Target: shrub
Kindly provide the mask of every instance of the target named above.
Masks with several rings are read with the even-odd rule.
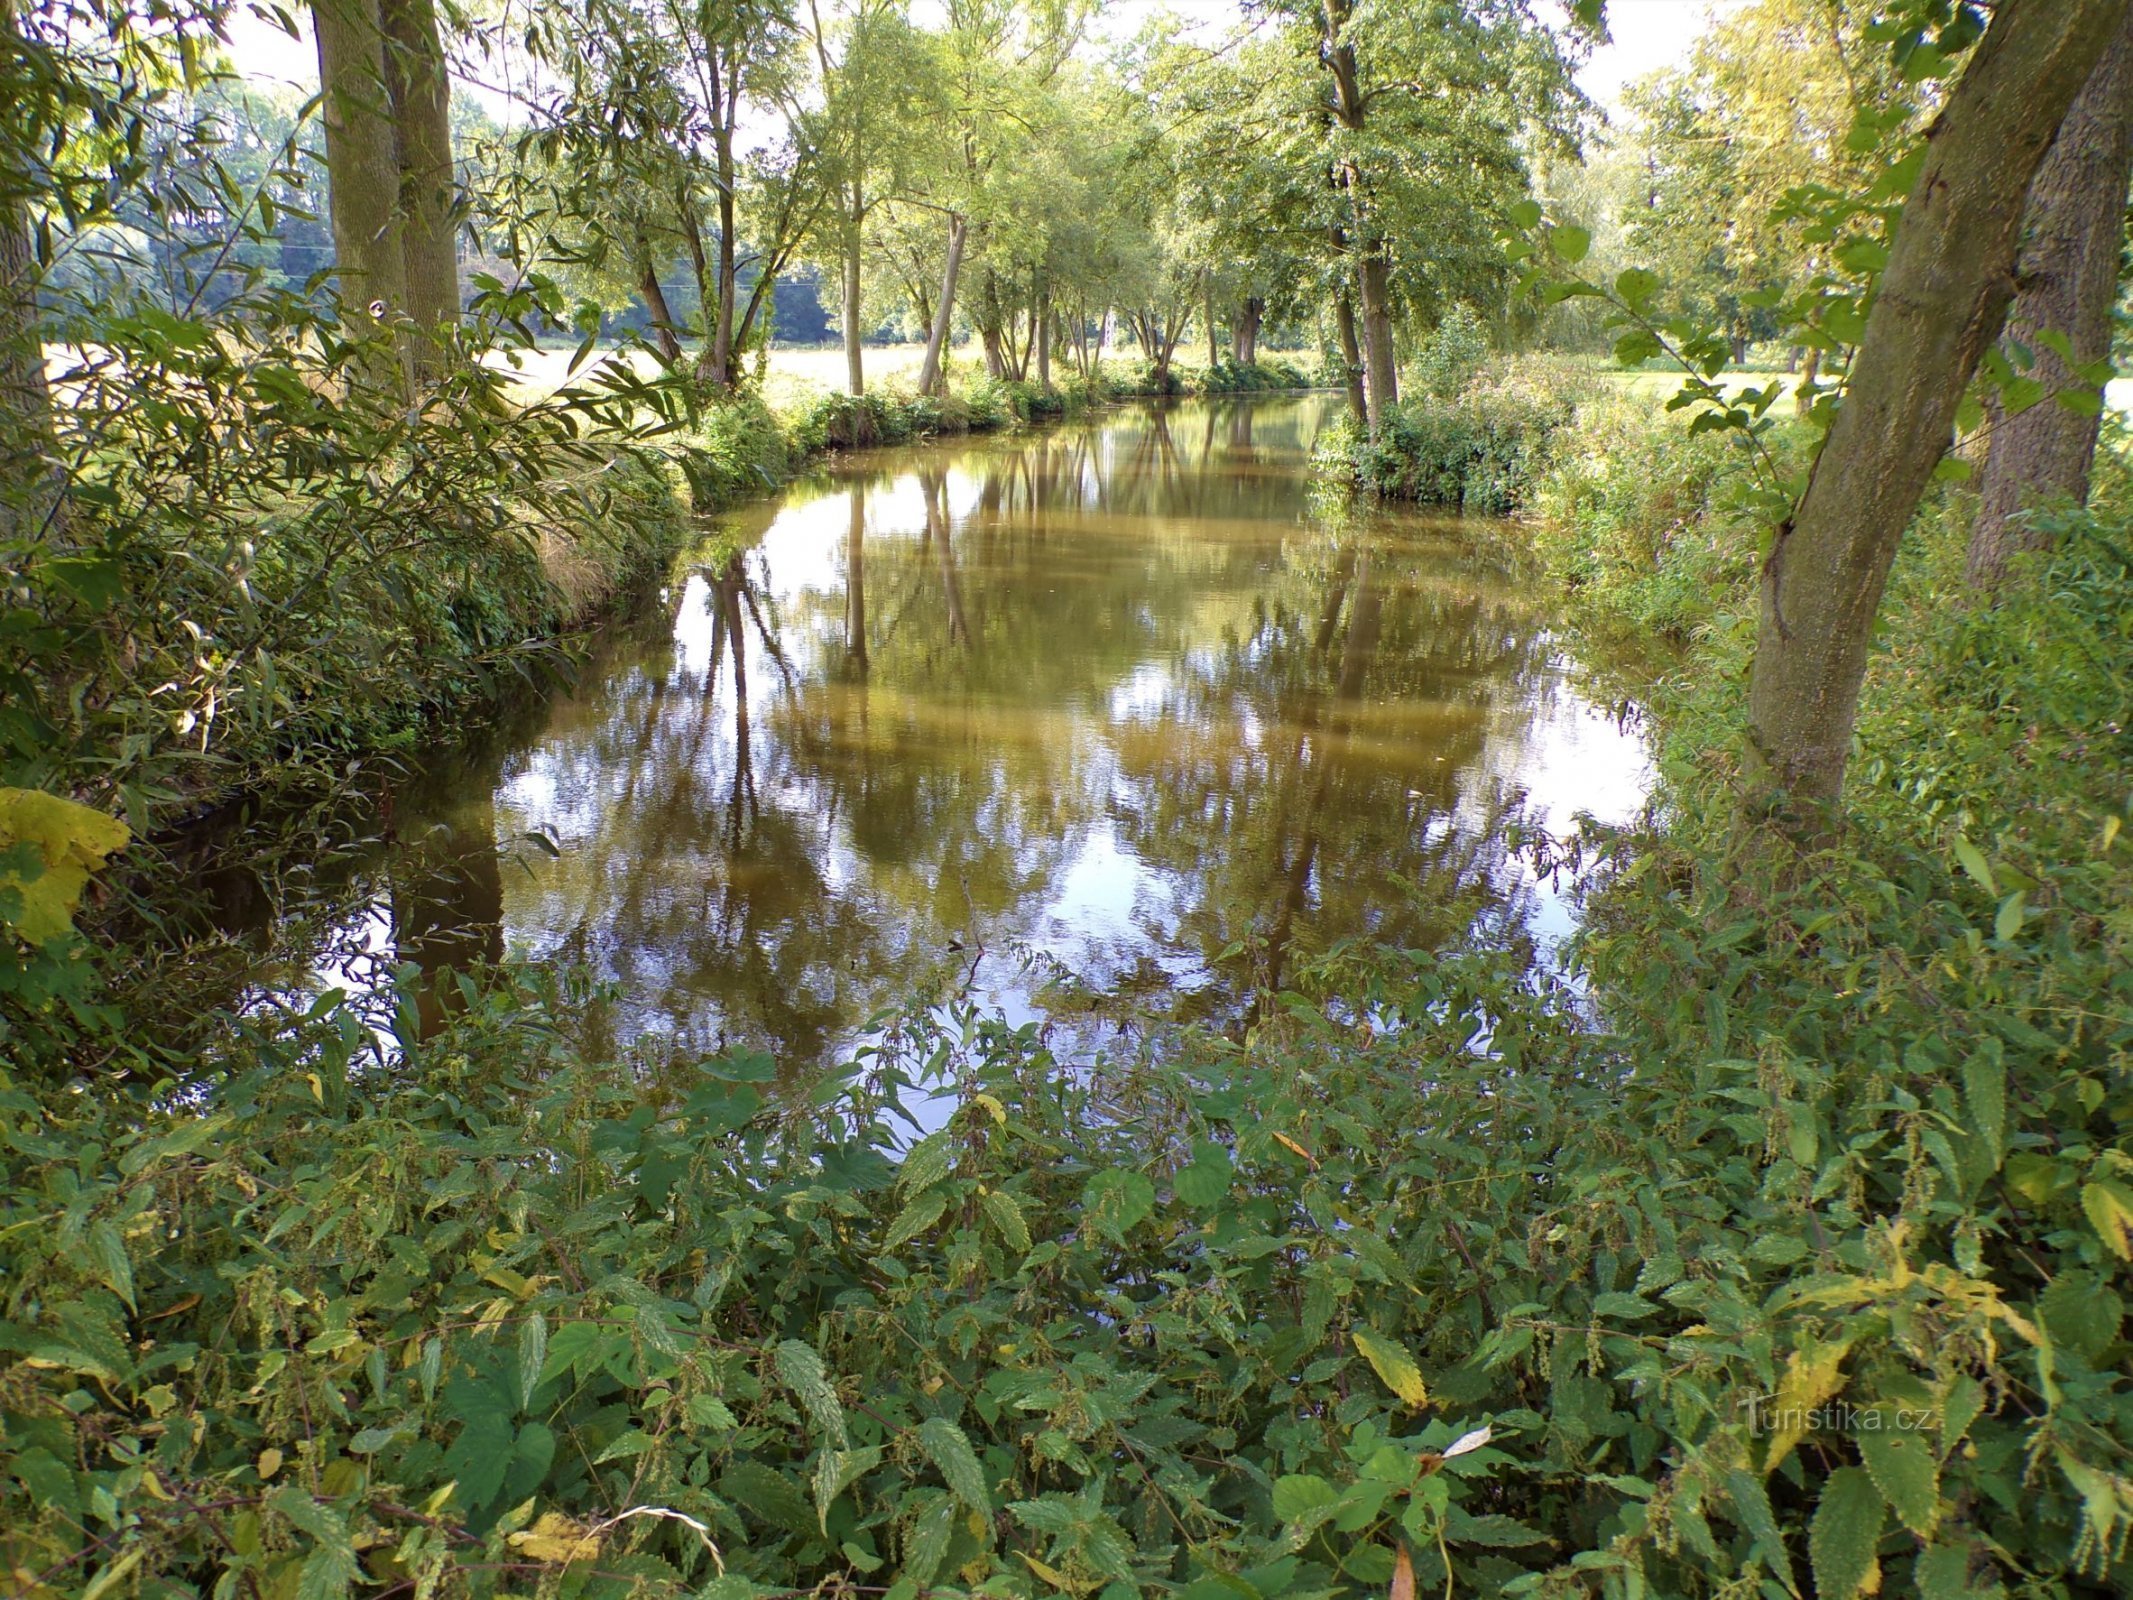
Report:
[[[1198,392],[1210,394],[1232,394],[1307,389],[1316,386],[1317,378],[1296,360],[1282,356],[1266,356],[1253,363],[1241,365],[1226,359],[1200,374]]]
[[[1573,408],[1550,368],[1513,365],[1487,383],[1475,383],[1456,399],[1413,398],[1394,409],[1373,440],[1347,420],[1328,432],[1319,446],[1320,460],[1346,470],[1358,484],[1382,495],[1494,514],[1520,509],[1529,501],[1554,435],[1568,422]]]
[[[1423,393],[1439,400],[1453,400],[1483,373],[1491,351],[1486,327],[1477,311],[1462,301],[1448,308],[1436,328],[1424,339],[1415,362],[1413,382]]]

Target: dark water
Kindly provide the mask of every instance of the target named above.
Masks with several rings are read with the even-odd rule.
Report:
[[[1546,944],[1569,929],[1569,908],[1506,847],[1506,819],[1564,834],[1579,810],[1619,821],[1642,801],[1646,754],[1637,736],[1579,697],[1545,595],[1506,576],[1494,530],[1452,517],[1364,511],[1308,487],[1308,449],[1337,400],[1312,397],[1117,412],[1048,432],[852,456],[739,519],[755,540],[736,561],[681,566],[653,617],[613,633],[582,683],[395,797],[388,843],[311,896],[301,951],[254,982],[346,981],[365,960],[412,959],[432,970],[510,956],[591,966],[617,989],[584,1023],[600,1049],[659,1035],[689,1048],[758,1047],[796,1064],[850,1044],[879,1006],[964,990],[1013,1016],[1070,1015],[1085,1034],[1119,995],[1218,1021],[1233,1019],[1330,941],[1361,933],[1432,946],[1476,929]],[[1064,971],[1112,1002],[1045,989]]]

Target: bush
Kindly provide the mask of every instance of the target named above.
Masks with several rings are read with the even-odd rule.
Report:
[[[1315,387],[1318,379],[1296,360],[1281,356],[1267,356],[1253,363],[1241,365],[1226,359],[1200,374],[1197,392],[1208,394],[1229,394],[1290,391]]]
[[[1422,345],[1415,362],[1413,382],[1424,394],[1439,400],[1453,400],[1481,375],[1491,353],[1486,326],[1472,307],[1461,301],[1452,305]]]
[[[1571,425],[1560,429],[1527,499],[1533,546],[1554,578],[1596,602],[1603,615],[1679,638],[1744,595],[1758,554],[1755,527],[1740,511],[1735,492],[1750,471],[1734,435],[1691,434],[1678,420],[1639,396],[1610,392],[1580,401]]]
[[[1347,473],[1361,486],[1386,496],[1500,515],[1528,504],[1555,434],[1570,420],[1573,408],[1554,370],[1537,365],[1510,365],[1488,382],[1473,384],[1455,400],[1411,399],[1396,407],[1373,440],[1347,420],[1328,430],[1318,448],[1319,460]]]

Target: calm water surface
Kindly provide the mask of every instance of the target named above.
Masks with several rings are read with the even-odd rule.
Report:
[[[501,955],[589,965],[619,996],[585,1024],[605,1049],[657,1034],[688,1048],[760,1047],[793,1064],[852,1044],[879,1006],[963,989],[1012,1016],[1093,1014],[1046,984],[1060,977],[1222,1021],[1330,941],[1363,933],[1429,946],[1478,928],[1546,944],[1569,929],[1569,908],[1505,846],[1506,821],[1567,833],[1580,810],[1621,821],[1641,803],[1648,773],[1641,739],[1578,694],[1545,597],[1506,576],[1485,526],[1441,516],[1360,511],[1307,485],[1309,446],[1340,401],[1316,396],[1117,412],[1045,432],[852,456],[738,519],[755,540],[736,561],[681,566],[653,617],[615,632],[576,691],[546,702],[490,747],[445,761],[395,803],[391,845],[341,889],[339,955],[309,957],[314,975],[335,976],[355,952],[438,968]]]

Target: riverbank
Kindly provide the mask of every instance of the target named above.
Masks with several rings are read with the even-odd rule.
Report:
[[[1953,604],[1966,501],[1946,488],[1903,554],[1863,713],[1849,833],[1813,857],[1744,856],[1731,820],[1754,542],[1698,441],[1624,414],[1541,480],[1535,552],[1611,628],[1664,628],[1693,654],[1654,689],[1662,787],[1646,827],[1590,831],[1575,855],[1593,890],[1568,989],[1495,940],[1346,942],[1294,965],[1245,1031],[1150,1023],[1145,1046],[1066,1072],[1038,1028],[921,1006],[798,1101],[761,1055],[587,1059],[566,1024],[592,997],[579,978],[504,968],[439,1016],[409,972],[380,1034],[333,1006],[254,1015],[197,1065],[204,1097],[38,1094],[10,1081],[0,1194],[31,1226],[3,1239],[18,1395],[0,1504],[16,1564],[33,1574],[113,1555],[151,1576],[255,1571],[264,1585],[366,1570],[382,1584],[502,1570],[528,1582],[570,1574],[750,1600],[835,1579],[920,1593],[1380,1593],[1407,1563],[1418,1586],[1525,1594],[1590,1583],[1689,1596],[1730,1587],[1953,1594],[2020,1571],[2116,1590],[2128,1577],[2107,1536],[2129,1446],[2121,1298],[2133,1229],[2122,664],[2133,603],[2126,511],[2113,490],[1992,608]],[[916,1093],[942,1122],[918,1141],[898,1108]]]

